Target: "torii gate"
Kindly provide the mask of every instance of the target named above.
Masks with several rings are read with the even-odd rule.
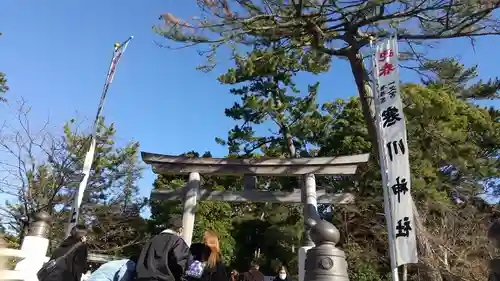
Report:
[[[317,210],[317,203],[336,204],[342,204],[351,203],[355,197],[349,193],[330,194],[324,191],[316,191],[315,175],[355,175],[358,165],[368,162],[370,154],[363,154],[348,156],[308,158],[288,158],[236,159],[214,158],[194,158],[174,156],[142,152],[142,158],[145,163],[151,165],[154,172],[158,174],[183,175],[189,174],[189,180],[184,188],[176,190],[152,190],[151,199],[171,201],[183,201],[183,237],[187,244],[191,244],[194,225],[197,200],[207,200],[233,202],[244,202],[249,201],[258,202],[304,203],[304,223],[310,218],[316,219],[318,215]],[[303,192],[298,189],[292,192],[254,190],[256,185],[255,176],[303,176]],[[244,191],[237,191],[200,189],[200,173],[212,175],[233,175],[237,174],[244,175]],[[303,246],[299,251],[299,280],[303,281],[306,250],[315,245],[307,234],[307,229],[305,225]]]

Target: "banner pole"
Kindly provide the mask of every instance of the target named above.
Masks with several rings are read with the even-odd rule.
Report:
[[[99,121],[109,87],[114,77],[117,65],[125,51],[129,42],[134,37],[131,36],[122,44],[115,43],[113,55],[102,92],[96,116],[92,128],[92,134],[89,149],[85,157],[82,172],[83,178],[79,185],[78,189],[73,198],[73,204],[66,233],[67,238],[70,234],[71,230],[78,222],[80,211],[79,211],[90,174],[92,164],[95,152]]]
[[[389,199],[388,189],[387,166],[385,162],[385,156],[383,150],[382,140],[378,138],[379,163],[381,168],[382,188],[383,190],[384,206],[386,217],[386,221],[388,228],[388,242],[390,261],[391,273],[391,277],[392,281],[399,281],[398,267],[396,261],[396,255],[394,241],[394,232],[391,213],[390,198]],[[375,55],[373,40],[370,40],[371,56],[371,66],[373,78],[372,89],[376,111],[379,112],[378,107],[379,107],[378,102],[375,101],[375,97],[377,96],[377,91],[375,83],[376,79]],[[379,124],[377,115],[375,121],[378,132],[380,132]]]

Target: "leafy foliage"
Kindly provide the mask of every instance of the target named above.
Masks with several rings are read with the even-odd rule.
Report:
[[[194,24],[169,13],[161,15],[160,19],[164,21],[165,27],[153,27],[159,34],[174,41],[194,44],[207,43],[217,47],[226,42],[230,44],[234,42],[252,46],[274,42],[279,42],[284,46],[295,48],[311,46],[331,55],[342,55],[353,49],[356,53],[360,48],[368,44],[371,36],[380,38],[395,33],[403,40],[420,40],[491,35],[498,34],[498,21],[493,12],[500,6],[498,1],[417,1],[411,2],[399,1],[250,1],[207,0],[199,2],[203,16],[193,19]]]
[[[484,182],[498,182],[499,175],[498,161],[500,127],[487,110],[459,98],[449,85],[430,85],[426,87],[408,83],[402,87],[406,114],[412,177],[412,192],[420,219],[418,226],[418,237],[421,262],[414,268],[410,268],[410,278],[423,278],[427,280],[476,280],[477,276],[486,277],[483,257],[488,255],[486,236],[477,233],[485,233],[488,220],[497,216],[496,208],[487,205],[478,195],[484,194]],[[358,199],[354,206],[338,206],[333,214],[333,219],[337,226],[342,226],[343,244],[349,258],[351,274],[360,280],[378,280],[389,273],[388,266],[386,233],[381,186],[378,165],[371,163],[360,172],[361,177],[356,181]],[[320,155],[337,155],[346,149],[357,152],[360,147],[369,150],[369,140],[359,107],[359,98],[345,102],[339,101],[329,107],[331,126],[337,128],[333,135],[319,140]],[[445,165],[452,166],[457,172],[452,178],[439,168]],[[345,108],[335,114],[338,107]],[[379,258],[386,255],[384,261]]]
[[[62,136],[53,136],[44,128],[37,133],[31,131],[28,115],[29,110],[22,102],[17,119],[21,125],[21,130],[13,129],[12,137],[2,139],[0,146],[14,160],[10,162],[2,162],[3,169],[10,174],[0,187],[2,192],[15,197],[14,201],[8,202],[2,210],[2,223],[22,239],[34,213],[45,211],[52,215],[51,241],[54,247],[63,239],[74,194],[77,190],[81,177],[80,172],[83,167],[83,161],[90,143],[89,134],[79,132],[79,127],[74,119],[65,124]],[[113,139],[116,132],[113,124],[106,126],[102,118],[98,125],[96,150],[87,187],[84,194],[80,219],[94,232],[89,238],[89,245],[97,252],[119,254],[141,243],[144,236],[142,229],[145,222],[140,216],[140,210],[145,203],[143,199],[137,197],[138,192],[136,184],[142,169],[137,162],[139,143],[132,142],[122,147],[117,147]]]
[[[228,264],[241,271],[247,270],[251,261],[256,259],[257,252],[265,253],[266,259],[261,254],[262,270],[272,275],[278,265],[284,264],[289,265],[292,273],[296,274],[296,255],[291,252],[291,246],[298,246],[301,232],[299,231],[302,226],[301,210],[295,206],[281,205],[244,203],[240,204],[223,202],[201,201],[197,207],[193,241],[201,241],[204,231],[209,229],[214,230],[218,233],[221,239],[221,250],[223,258]],[[182,212],[182,205],[178,202],[165,202],[151,201],[151,213],[150,228],[152,232],[157,232],[162,230],[166,221],[173,216],[180,216]],[[205,188],[220,189],[241,189],[242,179],[238,177],[221,177],[202,175],[202,184]],[[155,189],[177,189],[185,185],[188,177],[163,175],[159,175],[155,182]],[[200,157],[197,152],[189,152],[181,156]],[[209,157],[210,153],[206,153],[201,157]]]
[[[7,80],[4,73],[0,72],[0,94],[3,94],[8,91],[9,87],[7,85]],[[5,101],[7,100],[3,97],[0,97],[0,101],[6,102]]]
[[[376,39],[397,35],[401,43],[401,58],[412,62],[406,68],[418,70],[427,59],[424,53],[426,44],[431,40],[457,38],[474,38],[482,36],[498,35],[500,26],[497,10],[500,6],[500,1],[473,1],[459,0],[429,1],[425,0],[411,1],[388,1],[384,0],[362,1],[310,1],[306,0],[290,1],[254,1],[204,0],[197,3],[201,11],[201,16],[189,20],[181,19],[170,13],[163,14],[159,17],[165,25],[152,26],[155,32],[173,42],[180,43],[182,47],[203,44],[207,44],[211,48],[201,53],[206,55],[209,63],[201,69],[210,70],[216,65],[215,54],[220,47],[225,46],[231,48],[234,54],[243,49],[267,49],[272,43],[279,54],[282,49],[291,50],[300,50],[315,58],[316,62],[327,62],[336,57],[348,60],[357,88],[365,122],[375,154],[378,147],[372,102],[373,95],[371,91],[369,74],[364,65],[363,51]],[[483,84],[482,89],[469,89],[469,94],[483,92],[496,87],[494,80],[488,85]]]
[[[500,80],[497,78],[486,81],[479,80],[471,85],[471,81],[478,77],[477,65],[467,69],[460,63],[454,59],[445,59],[443,60],[426,62],[421,68],[423,71],[432,73],[435,75],[424,75],[428,77],[422,81],[425,85],[443,86],[448,88],[457,95],[460,99],[472,99],[476,100],[483,99],[495,99],[500,97],[498,92],[500,89]]]
[[[484,202],[484,193],[498,191],[500,138],[500,129],[497,110],[483,108],[473,103],[476,99],[496,96],[496,82],[470,82],[476,75],[476,68],[467,69],[453,60],[427,63],[424,71],[429,74],[422,84],[402,84],[402,94],[407,125],[412,177],[412,193],[415,202],[420,263],[408,268],[408,280],[470,280],[485,279],[486,268],[485,257],[491,254],[485,234],[490,219],[498,217],[497,207]],[[303,156],[331,156],[371,152],[372,142],[366,124],[360,98],[340,99],[319,105],[315,99],[319,85],[315,83],[303,97],[292,79],[299,71],[308,71],[296,54],[275,48],[271,51],[258,49],[243,58],[236,56],[236,67],[220,77],[219,81],[236,86],[230,93],[242,98],[224,112],[239,123],[228,135],[228,140],[217,139],[219,143],[228,145],[230,157],[281,157],[292,156],[290,148],[294,148]],[[231,204],[219,202],[202,202],[210,205],[208,214],[203,208],[197,213],[199,222],[211,219],[213,212],[224,218],[217,227],[220,232],[231,233],[232,240],[222,240],[224,247],[231,247],[233,268],[245,271],[251,259],[259,259],[266,274],[273,275],[275,267],[282,264],[287,266],[292,275],[297,273],[296,254],[293,249],[300,245],[303,228],[301,207],[293,204]],[[358,200],[350,206],[318,206],[342,232],[341,244],[348,257],[351,280],[375,281],[390,280],[389,259],[387,252],[387,235],[378,162],[373,158],[354,178],[337,177],[318,179],[319,188],[325,187],[335,191],[348,191],[356,194]],[[241,181],[234,177],[211,177],[204,174],[204,181],[210,185],[228,189],[240,188]],[[283,189],[298,186],[288,179],[265,179],[260,189]],[[258,126],[276,127],[277,131],[267,135],[259,133]],[[217,211],[227,206],[228,214]],[[204,222],[196,226],[206,230]],[[485,190],[485,184],[492,190]],[[159,175],[158,180],[166,178]],[[293,141],[287,142],[289,136]]]
[[[316,100],[319,83],[309,85],[305,96],[300,96],[300,91],[292,79],[297,72],[304,70],[319,72],[326,69],[325,64],[312,63],[304,58],[300,52],[288,52],[284,49],[280,51],[254,51],[244,58],[236,57],[236,69],[229,69],[227,73],[219,77],[219,81],[226,84],[239,84],[246,83],[242,87],[230,89],[232,94],[241,97],[241,103],[235,103],[232,107],[225,110],[226,116],[236,120],[243,120],[243,126],[237,126],[229,132],[228,143],[230,153],[239,153],[241,149],[247,155],[251,155],[256,150],[261,150],[267,156],[283,156],[294,157],[301,152],[307,153],[305,150],[303,137],[307,136],[308,123],[313,122],[317,108]],[[254,126],[268,123],[270,121],[277,126],[276,133],[270,136],[262,137],[255,137]],[[225,144],[227,143],[218,138],[218,143]]]
[[[217,232],[221,240],[221,252],[224,260],[231,261],[233,253],[234,241],[231,235],[232,226],[231,219],[233,212],[231,206],[227,203],[206,201],[208,202],[200,202],[197,207],[195,224],[193,237],[193,241],[201,241],[206,230],[213,230]],[[179,202],[165,202],[153,201],[149,203],[151,207],[150,232],[157,233],[165,228],[165,224],[171,217],[182,216],[182,204]],[[154,186],[155,189],[175,189],[182,188],[186,183],[188,178],[184,176],[179,176],[159,175],[155,181]],[[198,153],[192,151],[181,155],[195,158],[200,157]],[[201,182],[207,183],[214,180],[203,178]],[[202,157],[211,157],[210,153],[206,152]],[[214,185],[215,188],[222,188]]]

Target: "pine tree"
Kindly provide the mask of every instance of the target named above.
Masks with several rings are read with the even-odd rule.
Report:
[[[1,143],[4,150],[11,153],[13,163],[3,163],[5,169],[10,172],[11,177],[0,186],[1,191],[16,198],[2,207],[2,224],[22,240],[34,214],[41,211],[47,211],[52,217],[50,239],[54,248],[63,239],[74,195],[80,183],[84,157],[88,150],[90,142],[90,135],[78,131],[76,120],[71,120],[65,124],[62,136],[57,136],[42,130],[36,134],[30,130],[29,111],[25,104],[21,104],[18,116],[22,129],[12,133],[17,137],[13,139],[4,138]],[[140,244],[144,236],[140,226],[146,222],[140,217],[140,210],[144,204],[144,200],[137,197],[138,193],[136,183],[141,173],[141,168],[137,163],[139,144],[133,141],[124,147],[117,147],[113,138],[116,133],[113,124],[107,126],[101,118],[98,127],[96,150],[87,187],[84,194],[81,210],[80,222],[88,225],[95,234],[90,236],[89,242],[92,251],[121,253],[125,247]]]

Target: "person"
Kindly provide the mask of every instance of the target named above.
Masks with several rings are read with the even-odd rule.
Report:
[[[93,272],[94,272],[96,267],[95,263],[92,262],[88,262],[87,271],[83,276],[82,275],[81,281],[88,281],[92,273]],[[98,265],[97,268],[99,267]]]
[[[277,275],[274,279],[274,281],[288,281],[286,268],[283,266],[281,266],[278,270]]]
[[[134,280],[135,276],[135,271],[137,259],[138,257],[134,256],[128,259],[123,259],[107,262],[100,266],[97,270],[92,273],[88,279],[88,281],[130,281]]]
[[[49,259],[54,260],[61,259],[57,262],[53,270],[45,277],[43,281],[80,281],[82,276],[87,270],[88,247],[86,243],[87,239],[87,228],[83,225],[76,225],[71,229],[70,234],[53,253]]]
[[[260,267],[258,263],[254,261],[251,263],[251,267],[249,271],[243,274],[243,281],[264,281],[264,275],[259,271]]]
[[[199,278],[190,276],[189,272],[186,272],[186,279],[190,280],[213,281],[229,281],[230,278],[227,272],[227,268],[222,260],[220,253],[220,245],[218,235],[213,231],[209,230],[204,233],[203,239],[203,243],[193,243],[190,249],[192,256],[193,261],[192,265],[197,262],[201,262],[205,264],[205,266],[201,275]]]
[[[143,248],[138,259],[136,267],[136,280],[141,281],[155,280],[162,281],[180,281],[183,274],[190,259],[190,253],[188,245],[180,236],[182,232],[182,219],[178,217],[172,217],[167,224],[167,228],[159,234],[153,237]]]

